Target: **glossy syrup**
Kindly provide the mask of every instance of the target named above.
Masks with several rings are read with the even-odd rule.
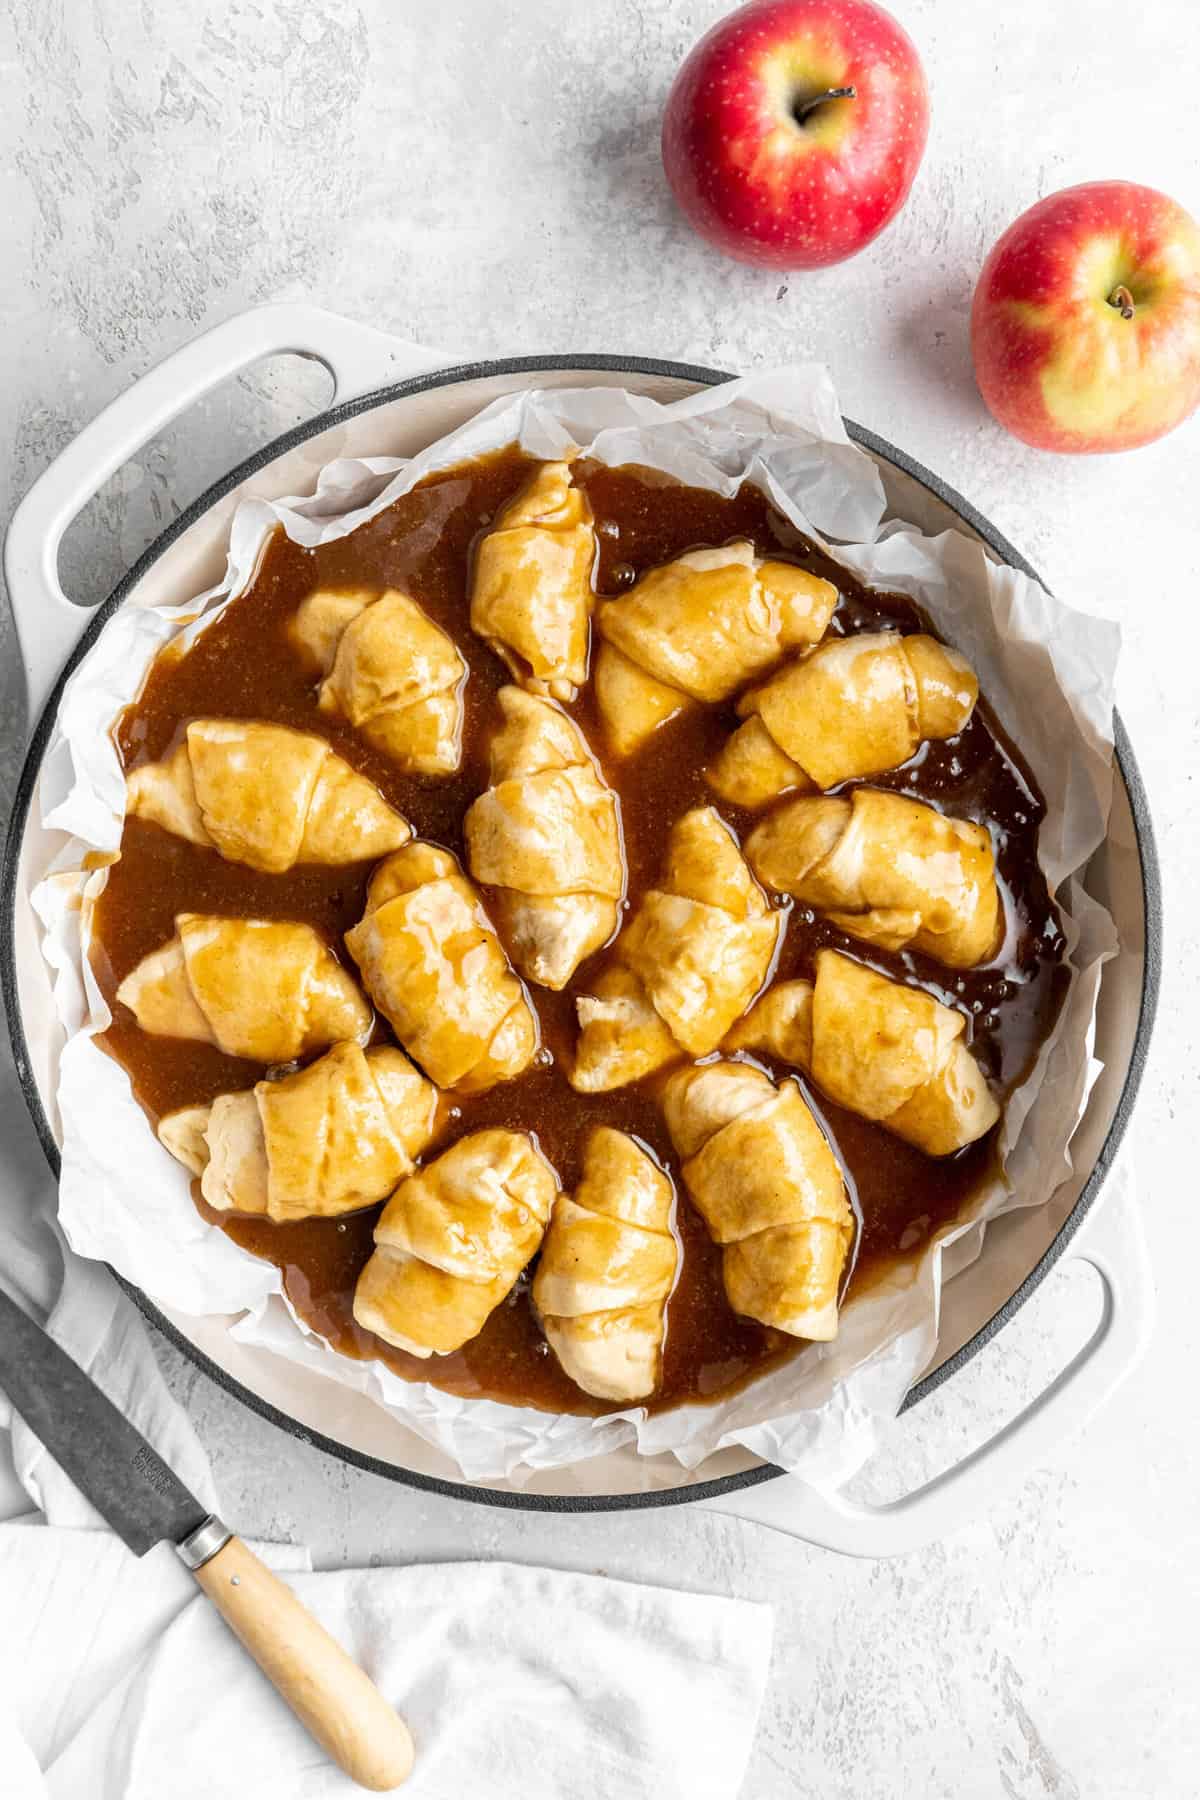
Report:
[[[340,541],[309,552],[277,533],[251,586],[183,657],[162,656],[117,731],[126,767],[165,756],[195,716],[254,717],[319,732],[427,837],[463,855],[462,816],[486,783],[487,747],[505,667],[468,629],[468,581],[473,542],[526,477],[530,464],[515,451],[440,474]],[[816,950],[831,944],[966,1011],[975,1055],[1006,1093],[1021,1079],[1057,1014],[1066,986],[1061,929],[1035,858],[1042,801],[1020,758],[983,702],[957,739],[924,746],[909,766],[874,780],[986,824],[994,836],[1010,925],[1001,965],[957,975],[924,957],[878,951],[849,939],[804,909],[791,907],[777,976],[810,974]],[[141,957],[171,937],[177,911],[307,919],[346,961],[341,935],[360,918],[370,866],[300,868],[280,877],[258,874],[132,819],[97,912],[92,961],[115,1016],[104,1045],[126,1068],[149,1117],[253,1083],[263,1070],[202,1045],[145,1036],[115,998],[116,985]],[[406,776],[337,718],[317,712],[315,682],[286,643],[289,618],[316,585],[402,585],[458,642],[470,664],[462,771],[451,779]],[[385,1346],[352,1321],[353,1285],[369,1254],[377,1208],[346,1218],[285,1225],[212,1213],[195,1203],[238,1242],[280,1266],[293,1305],[344,1354],[381,1357],[399,1372],[458,1393],[581,1412],[605,1410],[570,1383],[547,1348],[529,1303],[527,1274],[474,1340],[454,1355],[425,1362]],[[804,539],[750,486],[730,500],[639,470],[576,466],[598,521],[597,591],[618,594],[645,570],[693,547],[744,537],[835,582],[841,597],[831,630],[928,629],[920,610],[905,597],[867,591]],[[852,1286],[868,1282],[956,1213],[993,1164],[992,1138],[936,1162],[806,1088],[844,1167],[860,1223]],[[655,1078],[604,1096],[577,1096],[565,1079],[565,1055],[574,1037],[573,998],[604,958],[602,951],[561,995],[531,990],[550,1060],[486,1094],[461,1099],[448,1136],[497,1124],[532,1131],[568,1188],[577,1180],[587,1129],[603,1121],[637,1134],[673,1174],[676,1162],[655,1095]],[[682,1271],[670,1303],[662,1387],[653,1404],[660,1407],[725,1391],[794,1351],[795,1343],[730,1311],[721,1284],[720,1255],[682,1191],[675,1210]],[[622,805],[631,907],[657,875],[668,825],[690,806],[712,802],[700,774],[736,720],[731,707],[693,710],[658,733],[632,760],[604,766]],[[572,711],[602,758],[603,736],[587,690]],[[739,834],[752,822],[736,808],[720,808]]]

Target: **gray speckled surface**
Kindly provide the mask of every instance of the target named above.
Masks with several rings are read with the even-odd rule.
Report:
[[[656,122],[673,66],[721,6],[708,0],[615,0],[558,10],[485,0],[406,8],[385,0],[212,0],[165,8],[131,0],[11,0],[0,21],[6,104],[0,116],[3,512],[95,411],[161,355],[251,301],[301,295],[420,340],[476,353],[617,348],[742,367],[812,355],[830,362],[847,410],[947,476],[1027,552],[1058,591],[1123,622],[1122,706],[1146,776],[1164,853],[1169,937],[1164,1007],[1138,1121],[1139,1172],[1159,1285],[1161,1320],[1147,1361],[1091,1428],[993,1513],[932,1550],[893,1564],[849,1563],[737,1520],[685,1510],[590,1519],[501,1513],[416,1495],[326,1460],[253,1418],[164,1348],[163,1357],[213,1456],[230,1513],[247,1532],[306,1539],[320,1562],[504,1555],[771,1599],[778,1612],[777,1660],[745,1794],[764,1800],[817,1792],[828,1799],[1144,1800],[1200,1794],[1200,1527],[1193,1373],[1200,1345],[1193,1286],[1200,1238],[1184,1133],[1195,1114],[1199,855],[1194,819],[1200,740],[1195,614],[1200,421],[1133,457],[1065,461],[1029,453],[990,424],[973,395],[965,332],[972,281],[987,245],[1026,203],[1070,181],[1117,173],[1163,187],[1200,212],[1193,92],[1200,14],[1181,2],[1134,10],[1110,0],[1020,0],[986,13],[939,0],[896,0],[932,77],[935,128],[912,204],[878,245],[842,269],[787,280],[720,261],[674,217],[659,174]],[[322,402],[320,373],[283,364],[253,372],[190,416],[113,480],[70,534],[63,571],[78,598],[99,598],[157,529],[226,466]],[[895,1432],[888,1479],[942,1465],[1035,1390],[1085,1333],[1095,1297],[1078,1269],[1054,1279],[985,1357]],[[23,709],[6,618],[0,628],[0,780],[8,796],[18,763]],[[37,1158],[10,1075],[0,1076],[0,1130],[8,1178],[30,1182]]]

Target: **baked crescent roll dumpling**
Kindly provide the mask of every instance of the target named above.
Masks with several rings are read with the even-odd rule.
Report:
[[[523,988],[513,972],[479,898],[450,852],[425,842],[413,842],[383,862],[370,880],[363,920],[346,935],[346,944],[361,971],[365,987],[405,1048],[439,1087],[476,1092],[519,1074],[530,1062],[538,1046],[538,1028]]]
[[[345,1213],[380,1202],[409,1173],[433,1134],[439,1095],[398,1049],[381,1046],[365,1051],[356,1043],[342,1042],[308,1066],[280,1080],[259,1082],[252,1090],[219,1096],[211,1105],[185,1108],[161,1118],[157,1133],[167,1149],[201,1178],[201,1195],[214,1209],[266,1215],[275,1222]]]
[[[666,865],[659,886],[645,893],[632,920],[617,941],[612,965],[575,1004],[581,1028],[571,1082],[578,1091],[593,1092],[619,1087],[682,1054],[700,1058],[715,1049],[764,984],[776,947],[783,915],[772,912],[729,830],[713,808],[698,808],[682,816],[671,829]]]
[[[771,988],[729,1034],[726,1047],[761,1051],[805,1070],[831,1100],[881,1125],[931,1156],[949,1156],[986,1134],[1001,1116],[999,1107],[965,1041],[966,1017],[924,992],[893,981],[830,949],[817,954],[815,984],[798,979]]]
[[[375,1248],[357,1283],[353,1306],[356,1322],[390,1343],[419,1357],[451,1353],[478,1334],[490,1313],[508,1293],[540,1245],[559,1186],[554,1171],[525,1133],[491,1128],[466,1136],[418,1173],[401,1182],[384,1209],[375,1230]]]
[[[580,1031],[574,1068],[570,1073],[571,1084],[580,1092],[600,1092],[623,1086],[678,1058],[682,1053],[672,1033],[657,1012],[639,976],[620,959],[615,960],[590,983],[590,993],[578,995],[575,1004]]]
[[[751,542],[738,541],[725,546],[692,551],[644,575],[626,595],[601,603],[595,624],[603,642],[597,654],[595,677],[597,702],[615,753],[627,756],[657,728],[692,702],[719,703],[797,646],[814,644],[823,637],[839,597],[833,585],[791,564],[757,557]]]
[[[954,968],[970,968],[995,954],[1003,929],[991,836],[981,825],[947,817],[920,800],[880,789],[858,788],[851,795],[803,797],[783,803],[752,831],[745,843],[745,856],[761,882],[825,913],[838,929],[887,949],[916,949]]]
[[[593,1130],[586,1146],[582,1180],[573,1196],[558,1196],[531,1289],[547,1340],[568,1376],[587,1393],[616,1401],[632,1401],[650,1394],[659,1383],[667,1298],[674,1284],[679,1250],[671,1229],[672,1183],[641,1147],[625,1133],[603,1125]]]
[[[143,1032],[215,1044],[223,1053],[267,1065],[287,1063],[340,1040],[365,1040],[372,1026],[372,1013],[354,981],[311,926],[298,922],[184,914],[176,916],[176,935],[158,950],[150,953],[121,981],[116,998],[133,1012]]]
[[[967,724],[978,697],[978,681],[962,656],[929,636],[879,632],[828,640],[804,657],[795,660],[739,701],[738,711],[745,719],[705,774],[711,786],[727,801],[754,808],[787,791],[831,788],[846,780],[881,773],[905,763],[925,739],[953,737]]]
[[[459,768],[467,665],[452,640],[409,595],[394,589],[319,589],[306,596],[289,627],[289,637],[306,661],[326,676],[318,695],[321,711],[343,715],[369,740],[409,773],[446,774]]]
[[[502,510],[477,547],[469,618],[473,630],[489,642],[510,668],[517,682],[533,691],[569,703],[587,679],[590,621],[594,597],[590,579],[597,549],[591,509],[585,495],[572,485],[568,461],[542,463],[530,480]]]
[[[614,935],[624,886],[624,864],[616,798],[605,782],[578,727],[552,702],[508,685],[498,695],[505,722],[491,744],[489,787],[469,808],[464,823],[469,865],[474,878],[492,890],[488,901],[506,937],[515,965],[528,979],[557,991],[565,986],[582,960]]]
[[[723,1246],[723,1278],[729,1303],[735,1311],[797,1337],[824,1341],[837,1336],[840,1279],[853,1236],[853,1220],[840,1168],[821,1130],[793,1080],[776,1085],[761,1070],[740,1062],[721,1061],[680,1071],[669,1078],[664,1093],[665,1120],[682,1163],[681,1175],[715,1242]]]
[[[340,864],[376,859],[406,842],[412,834],[409,824],[386,803],[373,784],[354,770],[319,736],[260,721],[201,719],[188,724],[182,741],[168,759],[135,768],[126,779],[126,810],[194,843],[215,848],[223,858],[269,873],[281,873],[300,863]]]

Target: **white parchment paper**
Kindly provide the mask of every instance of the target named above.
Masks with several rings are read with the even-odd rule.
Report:
[[[1117,947],[1113,922],[1077,879],[1104,835],[1112,781],[1112,695],[1118,636],[1115,627],[1071,609],[955,532],[934,539],[883,521],[884,495],[875,464],[846,438],[831,380],[822,367],[801,366],[755,375],[668,406],[613,388],[533,392],[501,400],[412,460],[338,460],[322,470],[314,494],[278,501],[244,500],[232,521],[227,572],[219,588],[170,608],[125,607],[114,616],[67,686],[41,785],[44,824],[70,835],[68,847],[34,895],[66,1036],[57,1091],[64,1135],[60,1219],[74,1249],[108,1261],[156,1300],[187,1314],[235,1314],[234,1336],[372,1397],[476,1479],[515,1479],[634,1443],[642,1453],[672,1452],[687,1467],[737,1443],[827,1488],[845,1482],[873,1451],[878,1422],[891,1416],[935,1348],[941,1283],[980,1252],[986,1220],[1014,1207],[1044,1203],[1070,1170],[1070,1140],[1096,1072],[1091,1050],[1101,966]],[[92,1040],[110,1021],[86,958],[90,906],[107,877],[83,858],[120,848],[125,784],[109,729],[167,640],[203,631],[249,583],[275,526],[310,548],[348,534],[431,472],[512,442],[545,459],[577,447],[612,465],[632,461],[726,494],[754,480],[796,525],[868,581],[912,594],[978,669],[983,690],[1028,759],[1049,804],[1040,844],[1046,874],[1063,910],[1074,980],[1055,1031],[1005,1112],[1001,1149],[1005,1170],[904,1270],[846,1306],[836,1342],[811,1348],[730,1398],[648,1416],[639,1407],[595,1420],[462,1399],[338,1355],[291,1313],[276,1272],[201,1220],[189,1197],[189,1176],[157,1143],[121,1069]]]

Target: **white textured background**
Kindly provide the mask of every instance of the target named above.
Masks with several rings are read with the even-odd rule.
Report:
[[[759,1800],[820,1794],[823,1800],[1185,1800],[1200,1793],[1200,1460],[1196,1450],[1198,1205],[1196,1191],[1197,841],[1200,420],[1131,457],[1066,461],[1029,453],[990,423],[973,393],[965,331],[973,280],[989,243],[1033,199],[1077,180],[1120,175],[1164,188],[1200,215],[1200,136],[1194,111],[1200,13],[1188,0],[1015,0],[990,8],[954,0],[895,0],[925,59],[933,95],[933,135],[911,204],[883,240],[843,268],[788,280],[721,261],[674,216],[660,175],[656,127],[673,68],[722,7],[707,0],[600,0],[572,4],[375,0],[11,0],[0,12],[0,435],[0,515],[82,425],[160,356],[252,301],[301,295],[423,341],[471,352],[629,350],[742,368],[814,354],[831,364],[848,413],[910,450],[981,506],[1063,594],[1123,622],[1122,705],[1150,792],[1166,866],[1167,992],[1138,1119],[1140,1181],[1157,1269],[1161,1322],[1147,1362],[1096,1423],[1014,1497],[934,1550],[893,1564],[847,1563],[750,1524],[688,1510],[588,1519],[498,1513],[423,1497],[328,1461],[257,1421],[163,1348],[164,1360],[215,1459],[229,1514],[246,1532],[306,1538],[321,1563],[502,1554],[773,1600],[779,1620],[774,1674],[745,1794]],[[77,597],[99,599],[160,527],[227,466],[322,402],[321,376],[289,366],[258,370],[199,409],[113,481],[70,534],[63,567]],[[1093,1298],[1081,1276],[1056,1277],[982,1359],[898,1431],[893,1454],[901,1470],[937,1469],[1029,1395],[1086,1333]],[[24,711],[7,618],[0,622],[0,791],[7,800],[19,761]],[[45,1178],[10,1073],[0,1073],[0,1135],[7,1178],[33,1189]]]

